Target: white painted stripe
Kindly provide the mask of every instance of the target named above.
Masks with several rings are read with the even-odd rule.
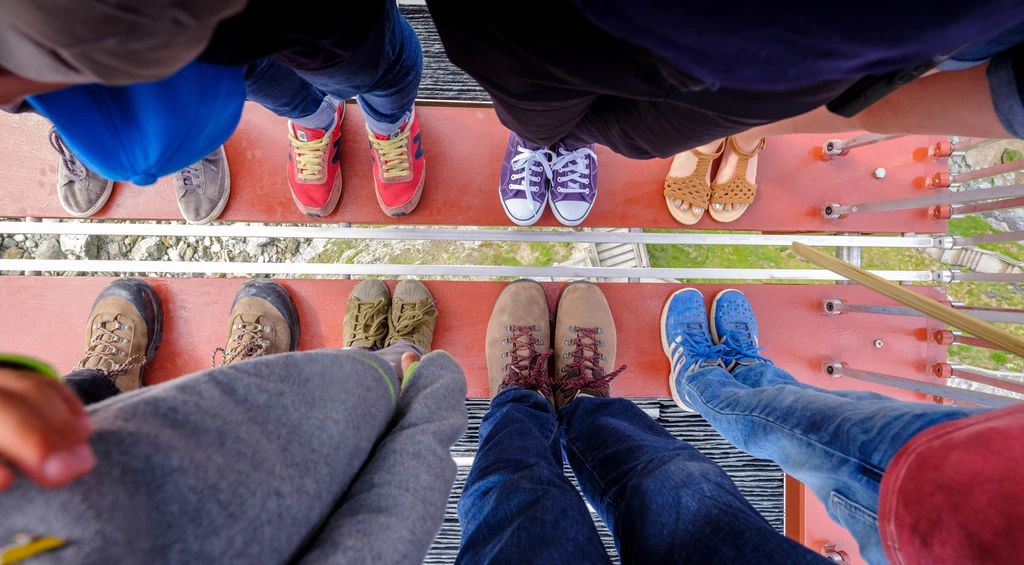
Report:
[[[683,233],[621,232],[502,228],[490,229],[435,229],[419,227],[354,228],[335,225],[317,226],[249,225],[231,224],[209,225],[134,223],[84,222],[79,221],[43,222],[0,221],[0,234],[36,234],[117,235],[232,238],[249,237],[336,239],[345,240],[370,240],[504,241],[708,245],[788,246],[797,241],[812,246],[831,246],[914,248],[931,248],[937,246],[936,238],[929,236],[874,236],[786,235]]]
[[[93,260],[58,260],[0,259],[0,271],[51,271],[141,273],[220,273],[246,276],[255,273],[271,275],[356,275],[444,277],[461,276],[483,277],[638,278],[675,279],[782,280],[845,280],[841,276],[829,271],[817,269],[741,269],[719,268],[618,268],[563,266],[536,267],[473,265],[400,265],[313,263],[264,263],[242,262]],[[933,281],[933,274],[929,271],[870,271],[882,278],[901,281]]]

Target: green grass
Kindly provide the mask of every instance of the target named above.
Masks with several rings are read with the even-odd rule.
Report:
[[[979,216],[968,216],[963,218],[957,218],[949,220],[949,234],[964,237],[1002,233]],[[999,243],[977,245],[981,248],[999,253],[1018,261],[1024,262],[1024,245],[1015,242]]]

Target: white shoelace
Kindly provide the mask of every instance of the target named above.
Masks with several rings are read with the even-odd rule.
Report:
[[[548,149],[531,150],[524,147],[518,147],[518,153],[510,162],[513,171],[519,171],[510,176],[510,181],[522,181],[519,185],[512,182],[507,186],[511,190],[521,190],[527,193],[528,200],[534,200],[528,196],[540,190],[539,183],[543,180],[544,176],[534,176],[534,173],[539,173],[550,179],[552,175],[551,162],[554,158],[554,154]]]
[[[558,176],[557,181],[566,185],[558,191],[562,193],[590,193],[590,180],[583,176],[589,173],[585,158],[587,154],[594,158],[595,164],[597,159],[596,154],[588,148],[584,147],[570,152],[559,147],[559,156],[551,163],[552,174],[569,173],[564,176]]]

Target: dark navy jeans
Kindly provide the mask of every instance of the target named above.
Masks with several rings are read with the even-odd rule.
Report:
[[[719,367],[704,368],[676,379],[676,386],[681,396],[733,445],[755,457],[774,461],[787,473],[807,485],[826,507],[832,519],[849,531],[858,542],[861,554],[870,564],[887,564],[878,529],[879,488],[883,473],[898,450],[915,435],[934,425],[980,413],[985,409],[944,406],[929,403],[905,402],[875,393],[856,391],[830,391],[801,383],[782,369],[765,362],[737,368],[732,374]]]
[[[271,58],[251,63],[246,70],[247,97],[280,116],[296,119],[311,115],[317,110],[325,95],[344,101],[355,96],[368,125],[377,133],[388,134],[397,131],[411,111],[417,94],[423,67],[422,52],[417,36],[409,24],[401,15],[395,2],[388,2],[386,14],[364,43],[340,63],[330,68],[314,71],[296,71]]]
[[[557,412],[539,393],[511,386],[496,397],[481,424],[479,449],[457,508],[464,535],[458,563],[610,563],[585,503],[563,473],[563,455],[576,475],[585,497],[612,531],[623,563],[766,564],[827,564],[827,560],[775,531],[744,497],[722,469],[690,445],[675,438],[629,400],[581,397]]]

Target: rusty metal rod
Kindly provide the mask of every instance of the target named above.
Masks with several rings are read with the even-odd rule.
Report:
[[[985,211],[1009,209],[1021,207],[1024,207],[1024,197],[1019,197],[1015,198],[1009,198],[977,203],[952,205],[950,208],[951,215],[963,215]]]
[[[974,170],[950,176],[953,182],[961,183],[966,181],[989,177],[1006,173],[1024,170],[1024,161],[1010,161],[1012,162],[1003,163],[993,166]]]
[[[831,363],[825,366],[825,373],[830,376],[837,377],[845,377],[867,382],[950,399],[955,401],[969,403],[984,407],[999,408],[1017,405],[1022,401],[1013,398],[924,382],[905,378],[858,370],[850,368],[844,363]]]
[[[954,246],[971,245],[1006,242],[1014,242],[1024,240],[1024,231],[1018,231],[1016,232],[1009,232],[976,236],[958,237],[954,237]]]
[[[860,213],[890,211],[922,208],[939,205],[982,201],[1010,197],[1024,196],[1024,184],[1016,184],[999,187],[956,192],[941,192],[937,194],[901,199],[865,202],[856,204],[844,205],[837,203],[827,203],[822,208],[822,215],[827,218],[835,218]]]
[[[951,364],[951,368],[952,376],[957,378],[991,386],[1020,394],[1024,394],[1024,382],[1014,381],[1000,378],[992,375],[988,375],[969,370],[961,365],[955,364]]]
[[[850,150],[861,147],[878,143],[905,136],[907,134],[882,134],[868,133],[845,140],[835,139],[828,140],[822,147],[823,153],[827,156],[839,156],[848,154]]]

